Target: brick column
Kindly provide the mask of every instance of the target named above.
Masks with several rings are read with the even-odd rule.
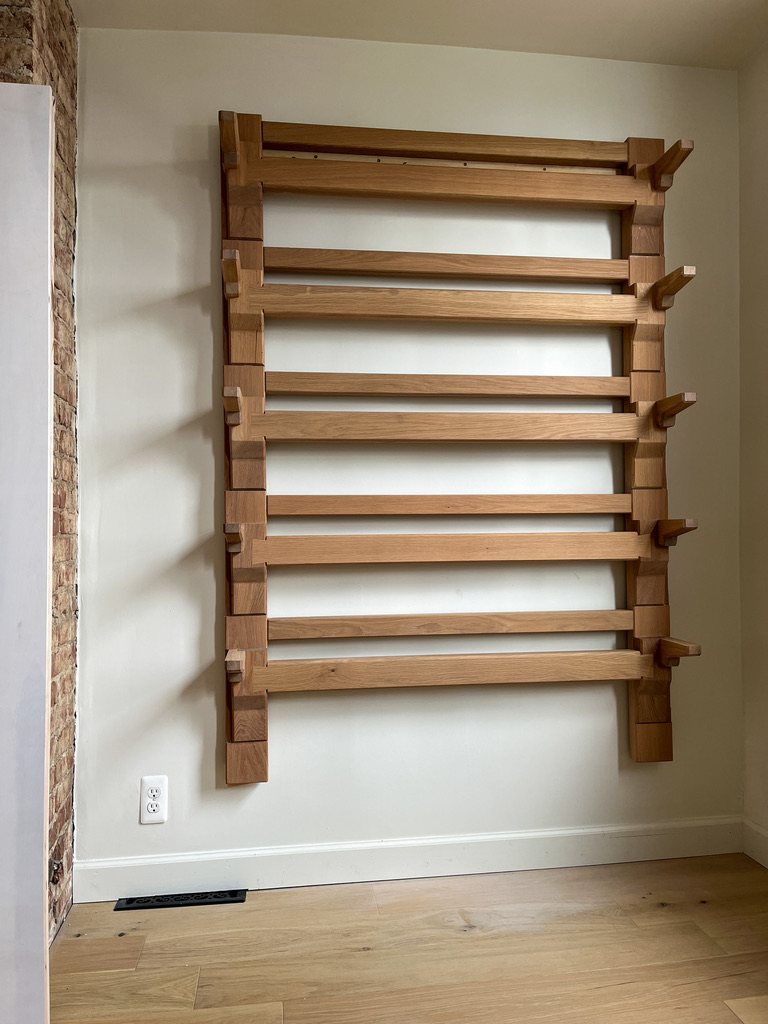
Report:
[[[68,0],[0,0],[0,81],[49,85],[55,97],[54,269],[53,274],[54,394],[53,451],[53,592],[49,866],[50,934],[52,939],[72,903],[73,789],[75,742],[75,692],[77,604],[77,525],[78,495],[76,439],[77,378],[75,340],[73,274],[76,208],[75,204],[77,29]]]

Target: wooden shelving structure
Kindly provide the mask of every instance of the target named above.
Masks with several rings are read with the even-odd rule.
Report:
[[[666,313],[696,270],[687,266],[666,274],[663,243],[664,195],[694,144],[681,140],[666,151],[663,140],[631,138],[622,143],[520,138],[265,122],[256,114],[219,113],[222,166],[222,275],[224,294],[224,392],[227,468],[226,525],[228,580],[226,629],[228,702],[227,783],[257,783],[268,779],[267,708],[269,692],[461,685],[627,680],[630,754],[638,763],[672,760],[671,669],[682,657],[701,653],[698,645],[671,638],[667,575],[670,546],[697,526],[695,519],[668,519],[665,451],[668,429],[696,398],[695,394],[666,395],[664,336]],[[622,259],[581,259],[268,247],[263,244],[263,192],[487,203],[618,211],[622,222]],[[625,491],[619,494],[351,495],[277,495],[267,493],[266,446],[273,442],[614,442],[625,448]],[[607,377],[265,372],[265,328],[272,320],[305,318],[490,324],[605,325],[623,330],[623,376]],[[576,560],[625,561],[628,606],[617,610],[268,618],[267,591],[268,566],[396,563]],[[269,640],[494,633],[625,632],[626,650],[268,660]],[[611,533],[418,534],[323,536],[269,536],[269,516],[526,514],[623,514],[626,529]],[[623,411],[611,413],[434,413],[266,411],[266,395],[609,397],[622,403]],[[598,294],[264,283],[265,271],[311,274],[614,284],[622,293]]]

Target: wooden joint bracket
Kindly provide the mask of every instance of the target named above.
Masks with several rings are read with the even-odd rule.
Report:
[[[244,532],[242,524],[236,523],[225,523],[224,528],[227,550],[228,554],[237,554],[241,552],[244,539]]]
[[[698,521],[695,519],[663,519],[658,521],[656,528],[657,542],[660,546],[668,547],[676,545],[677,538],[686,533],[694,531],[698,528]]]
[[[652,417],[655,425],[660,428],[667,428],[674,425],[677,415],[696,403],[697,395],[693,392],[680,393],[655,402],[652,411]]]
[[[675,295],[696,276],[696,270],[695,266],[683,266],[676,269],[655,283],[649,292],[653,309],[661,311],[668,310],[673,306]]]
[[[223,401],[225,412],[225,421],[228,426],[236,426],[240,424],[242,420],[243,408],[243,397],[240,387],[236,386],[223,386]]]
[[[650,170],[651,181],[654,189],[661,191],[666,191],[672,186],[674,174],[695,148],[692,140],[678,140],[653,164]]]
[[[661,666],[667,668],[678,666],[681,657],[700,656],[701,652],[701,646],[697,644],[668,637],[660,640],[658,648],[658,659]]]
[[[232,111],[219,111],[220,142],[222,157],[222,164],[225,170],[237,168],[240,162],[240,140],[237,114]]]
[[[242,683],[244,679],[246,659],[245,651],[234,649],[226,651],[225,661],[225,665],[228,683],[233,684]]]
[[[230,299],[239,297],[242,289],[242,273],[240,253],[239,249],[225,248],[222,252],[221,264],[225,298]]]

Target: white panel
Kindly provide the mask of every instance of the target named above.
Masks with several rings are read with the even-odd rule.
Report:
[[[47,897],[48,713],[50,673],[51,565],[51,323],[50,300],[51,260],[51,90],[46,87],[0,83],[0,379],[0,722],[0,1019],[18,1024],[41,1024],[47,1017],[47,974],[48,922]]]

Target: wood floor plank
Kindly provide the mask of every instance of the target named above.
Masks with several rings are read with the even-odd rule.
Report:
[[[78,1024],[283,1024],[283,1006],[281,1002],[240,1007],[228,1007],[205,1010],[188,1010],[112,1008],[94,1007],[93,1012],[83,1011],[75,1018]],[[64,1019],[53,1016],[51,1024]],[[73,1018],[66,1018],[67,1024]]]
[[[719,957],[680,964],[631,967],[620,970],[529,976],[523,986],[514,977],[483,984],[457,982],[395,991],[340,995],[332,998],[287,1001],[284,1006],[284,1024],[444,1024],[470,1021],[476,1024],[665,1024],[735,1024],[736,1019],[723,1000],[759,990],[768,981],[768,956],[739,958]]]
[[[271,961],[279,957],[310,957],[318,952],[354,955],[375,950],[410,950],[419,955],[426,947],[450,953],[460,948],[463,952],[479,944],[491,952],[495,940],[502,941],[508,953],[559,950],[605,944],[616,938],[636,938],[639,930],[627,915],[623,915],[615,903],[597,905],[577,904],[568,917],[563,918],[557,904],[445,910],[421,915],[381,916],[347,922],[337,917],[301,927],[257,926],[226,932],[196,932],[170,937],[150,937],[140,962],[158,966],[224,964],[253,960]]]
[[[51,951],[51,965],[57,974],[127,970],[133,970],[137,965],[147,934],[138,933],[126,934],[108,937],[92,938],[66,938],[56,941]]]
[[[768,1024],[768,992],[764,995],[726,1000],[726,1004],[743,1024]]]
[[[238,930],[253,927],[306,927],[318,919],[350,921],[361,915],[369,918],[379,913],[371,885],[359,884],[318,886],[248,892],[245,904],[233,905],[165,908],[161,910],[139,910],[113,913],[114,903],[74,904],[60,933],[62,937],[85,936],[90,938],[128,933],[148,932],[154,937],[181,935],[197,932]]]
[[[461,983],[476,984],[515,978],[523,985],[530,975],[572,973],[588,970],[614,970],[640,964],[722,956],[721,948],[693,924],[668,925],[661,929],[640,929],[631,937],[605,936],[603,943],[587,946],[578,942],[565,948],[530,949],[529,936],[477,937],[471,930],[463,934],[463,941],[421,947],[415,957],[413,949],[374,949],[348,953],[319,953],[311,957],[279,956],[269,960],[248,961],[238,964],[214,964],[201,968],[196,1007],[243,1005],[253,1002],[324,998],[348,994]]]
[[[192,1010],[198,984],[199,968],[173,967],[140,971],[83,972],[59,975],[54,971],[51,975],[51,1014],[52,1024],[80,1023],[86,1014],[106,1013],[110,1011],[132,1009],[138,1013],[147,1010]]]

